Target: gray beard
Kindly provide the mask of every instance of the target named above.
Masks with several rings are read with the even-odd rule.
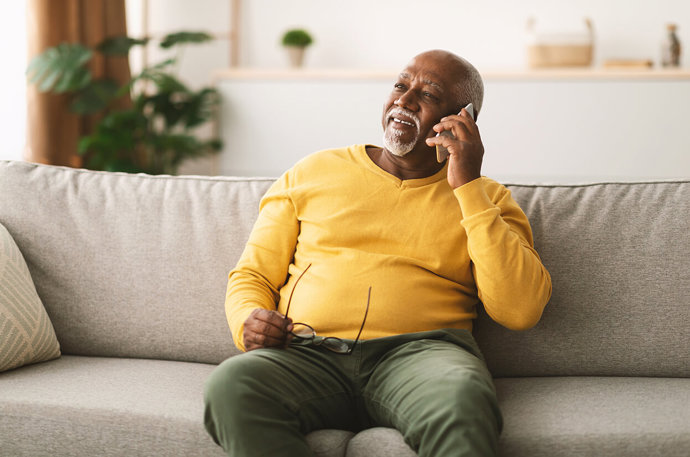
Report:
[[[387,150],[396,156],[402,157],[411,152],[414,147],[416,143],[416,139],[408,143],[401,142],[399,138],[393,133],[389,133],[389,129],[385,129],[383,136],[383,144],[386,150]]]

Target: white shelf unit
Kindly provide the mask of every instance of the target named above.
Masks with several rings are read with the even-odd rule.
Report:
[[[690,130],[686,127],[690,114],[690,71],[684,69],[618,70],[599,68],[573,69],[534,69],[482,70],[486,88],[484,106],[478,120],[486,150],[483,170],[486,175],[512,180],[562,181],[690,178]],[[224,99],[218,127],[226,148],[220,158],[219,170],[221,174],[277,176],[307,154],[320,149],[358,143],[381,143],[381,108],[397,73],[391,70],[289,69],[261,69],[238,68],[215,72],[214,80]]]

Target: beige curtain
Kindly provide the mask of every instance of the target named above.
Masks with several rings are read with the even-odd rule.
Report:
[[[28,30],[28,46],[29,60],[46,49],[64,42],[78,42],[91,47],[101,42],[105,37],[126,35],[125,0],[29,0],[27,8]],[[82,161],[77,152],[77,145],[80,137],[90,132],[97,121],[94,117],[83,118],[74,114],[69,111],[70,95],[57,95],[50,93],[39,93],[34,84],[28,84],[27,91],[28,113],[26,160],[40,163],[79,167]],[[104,58],[97,52],[91,62],[91,70],[95,78],[107,77],[123,84],[129,79],[130,71],[127,57],[114,57]]]

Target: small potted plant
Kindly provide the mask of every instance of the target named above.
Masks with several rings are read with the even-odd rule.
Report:
[[[305,29],[291,29],[286,31],[282,39],[282,44],[287,50],[291,65],[294,67],[300,67],[303,65],[305,49],[314,42],[310,34]]]

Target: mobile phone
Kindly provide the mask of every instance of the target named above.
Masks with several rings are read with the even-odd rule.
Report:
[[[448,149],[440,145],[436,145],[436,149],[437,161],[441,163],[446,160],[449,155]],[[463,108],[469,113],[469,114],[474,121],[475,119],[473,105],[474,104],[470,103]],[[437,136],[441,135],[448,136],[454,139],[454,136],[451,131],[445,130],[435,135]]]

